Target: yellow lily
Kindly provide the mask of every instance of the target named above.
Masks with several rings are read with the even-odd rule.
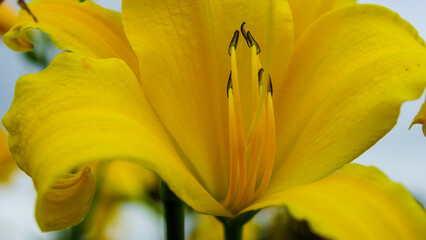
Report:
[[[47,33],[58,48],[68,51],[57,56],[48,68],[40,73],[23,76],[17,83],[15,99],[3,121],[10,134],[10,148],[19,166],[32,177],[38,194],[36,217],[42,231],[61,229],[80,222],[89,207],[95,184],[88,169],[61,180],[62,175],[75,168],[95,161],[121,159],[137,162],[159,174],[177,196],[198,212],[218,216],[233,217],[245,212],[272,206],[285,205],[300,218],[315,218],[316,229],[328,236],[343,237],[348,225],[339,230],[334,227],[348,218],[360,219],[383,237],[413,236],[423,238],[426,234],[421,224],[426,224],[425,213],[407,191],[394,191],[391,198],[383,198],[381,193],[388,184],[375,169],[355,165],[329,176],[369,148],[395,125],[402,102],[419,98],[426,84],[426,49],[415,29],[396,14],[380,6],[356,4],[351,0],[319,1],[298,0],[266,1],[237,0],[217,1],[189,1],[123,0],[122,14],[104,9],[90,1],[80,3],[75,0],[37,0],[29,6],[39,22],[34,22],[27,13],[21,12],[19,21],[4,37],[4,42],[16,51],[31,51],[32,45],[25,36],[26,30],[37,28]],[[332,202],[334,208],[342,210],[341,219],[319,212],[317,202],[304,196],[318,195],[320,189],[327,192],[322,203]],[[341,196],[338,204],[333,203],[333,188],[349,184],[358,194]],[[372,209],[362,198],[367,195],[384,207],[370,214],[368,219],[361,218]],[[377,180],[373,195],[364,183],[364,178]],[[243,33],[237,49],[237,28]],[[347,201],[357,209],[344,208]]]

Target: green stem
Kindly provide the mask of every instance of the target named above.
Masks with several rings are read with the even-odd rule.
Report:
[[[85,236],[84,235],[83,225],[79,224],[75,226],[73,226],[70,230],[69,239],[72,240],[80,240],[84,239]]]
[[[164,182],[161,182],[161,196],[163,203],[164,207],[165,225],[165,234],[167,240],[184,240],[184,205],[182,201],[172,192]]]
[[[216,218],[218,219],[223,223],[225,232],[225,240],[241,240],[242,238],[242,231],[245,223],[246,223],[254,217],[258,212],[259,211],[249,211],[251,212],[246,212],[234,218],[218,217]]]
[[[244,225],[236,225],[229,222],[223,222],[224,226],[225,234],[225,240],[241,240],[242,238],[242,230]]]

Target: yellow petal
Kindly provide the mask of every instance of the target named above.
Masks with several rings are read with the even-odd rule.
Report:
[[[17,19],[17,12],[12,6],[12,5],[7,2],[5,3],[0,4],[0,36],[4,34],[16,23]]]
[[[115,57],[123,59],[137,74],[138,70],[138,65],[136,57],[128,42],[123,30],[120,14],[103,8],[89,0],[89,1],[80,2],[76,0],[38,0],[28,5],[32,12],[37,18],[38,22],[34,22],[33,18],[25,11],[21,11],[17,23],[3,38],[6,45],[16,51],[28,51],[32,50],[33,46],[26,36],[29,29],[39,29],[49,35],[53,42],[59,49],[86,54],[92,57],[99,58],[106,58]]]
[[[140,83],[128,66],[121,59],[95,59],[74,53],[65,52],[57,56],[46,70],[39,73],[26,75],[19,79],[15,91],[15,98],[9,111],[2,120],[9,133],[10,149],[17,163],[33,180],[40,200],[54,183],[56,179],[76,168],[95,161],[108,160],[128,160],[137,162],[157,173],[169,183],[170,188],[194,209],[212,214],[230,215],[197,181],[176,152],[172,142],[157,120],[144,96]],[[69,222],[60,226],[70,226],[77,222]],[[59,207],[68,208],[68,205]]]
[[[426,119],[426,101],[422,106],[419,112],[414,119],[411,126],[415,124],[422,124],[423,127],[422,127],[424,135],[426,136],[426,127],[425,123]]]
[[[5,132],[4,133],[0,126],[0,183],[8,180],[12,172],[16,169],[16,165],[9,151],[7,140],[7,136]]]
[[[315,21],[330,11],[340,7],[347,6],[353,4],[355,4],[356,0],[329,0],[325,1],[319,0],[289,0],[293,17],[294,27],[294,37],[295,41],[299,40],[301,35],[305,32],[308,27],[312,25]]]
[[[329,13],[316,22],[303,36],[296,47],[285,86],[277,93],[275,105],[277,136],[277,159],[269,191],[276,191],[286,187],[310,182],[326,176],[357,157],[369,148],[388,132],[396,123],[402,102],[420,97],[426,84],[426,51],[423,40],[419,38],[416,31],[396,14],[385,8],[373,5],[357,5],[338,9]]]
[[[259,209],[264,207],[285,205],[297,220],[307,220],[314,232],[328,239],[426,239],[426,213],[422,207],[402,185],[392,182],[380,171],[373,167],[367,167],[351,163],[338,172],[328,177],[313,183],[292,188],[263,197],[247,210]]]
[[[45,194],[39,194],[36,206],[36,219],[41,230],[44,231],[50,231],[64,229],[70,226],[70,224],[76,224],[83,220],[84,216],[90,208],[95,188],[95,181],[89,169],[85,168],[84,170],[76,174],[69,174],[57,180]]]
[[[271,17],[279,24],[274,24],[273,42],[282,44],[272,54],[271,58],[280,56],[282,62],[275,75],[282,75],[283,65],[287,62],[292,44],[287,39],[291,38],[291,17],[287,1],[276,2],[273,9],[269,9],[269,1],[242,0],[234,1],[197,1],[185,2],[174,0],[161,1],[149,0],[142,3],[138,0],[124,0],[123,5],[123,23],[125,30],[140,63],[140,70],[143,74],[143,86],[149,100],[160,119],[192,163],[194,171],[201,173],[199,179],[211,193],[219,198],[224,198],[227,190],[222,186],[227,186],[229,168],[227,102],[226,89],[230,68],[230,60],[228,54],[228,46],[234,32],[245,21],[247,26],[261,46],[267,47],[269,26]],[[246,49],[248,57],[250,52],[244,41],[240,40],[241,49]],[[246,71],[247,76],[252,72]]]

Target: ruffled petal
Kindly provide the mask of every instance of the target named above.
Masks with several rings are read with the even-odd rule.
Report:
[[[416,200],[402,185],[392,182],[380,171],[373,167],[367,167],[356,164],[350,164],[338,172],[328,177],[313,183],[292,188],[266,196],[257,200],[247,211],[273,206],[286,206],[294,218],[301,220],[306,220],[314,232],[327,239],[426,239],[426,213],[422,207]]]
[[[404,101],[413,100],[420,97],[426,84],[426,48],[414,28],[388,9],[374,5],[357,5],[338,9],[324,16],[304,34],[296,47],[285,86],[276,96],[277,158],[269,191],[276,191],[287,187],[310,182],[326,176],[353,160],[373,145],[396,124],[401,105]]]
[[[95,188],[95,180],[91,173],[89,168],[85,168],[85,169],[75,174],[67,174],[56,181],[43,195],[39,196],[36,205],[36,219],[39,226],[42,231],[50,231],[68,228],[70,224],[74,225],[82,221],[85,215],[90,208]]]
[[[17,23],[3,38],[6,45],[16,51],[30,51],[34,47],[27,35],[29,29],[39,29],[49,35],[53,42],[59,49],[86,54],[89,56],[97,58],[105,58],[116,57],[124,60],[138,76],[138,64],[137,59],[127,40],[122,27],[120,14],[116,12],[103,8],[89,0],[82,2],[75,0],[36,0],[29,4],[31,11],[37,18],[38,22],[34,22],[33,18],[25,11],[21,11]]]
[[[140,83],[128,66],[121,59],[96,59],[74,53],[65,52],[57,56],[46,70],[39,73],[26,75],[18,80],[14,99],[10,110],[2,120],[9,133],[10,149],[18,165],[33,179],[38,195],[38,202],[42,204],[57,180],[72,170],[96,161],[125,160],[137,162],[159,174],[179,196],[197,211],[218,215],[230,215],[227,211],[202,187],[181,159],[169,137],[156,118],[144,96]],[[71,207],[59,200],[58,206],[47,208],[38,214],[39,223],[43,230],[57,230],[76,224],[85,213],[86,208],[80,207],[74,218],[66,218],[67,211],[58,211]],[[57,225],[44,223],[43,216],[49,216],[50,209],[54,209],[56,213],[51,215],[57,216],[61,215],[67,221]],[[76,196],[85,196],[89,199],[91,188],[81,186],[83,192],[70,196],[69,202]]]
[[[8,181],[10,176],[15,169],[16,171],[16,165],[9,151],[7,140],[8,139],[6,133],[4,133],[0,126],[0,183]]]

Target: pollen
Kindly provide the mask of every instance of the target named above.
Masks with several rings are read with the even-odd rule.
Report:
[[[266,76],[260,62],[259,55],[261,51],[259,46],[250,32],[245,30],[243,22],[240,30],[250,49],[251,53],[250,79],[244,79],[244,81],[249,81],[252,86],[252,90],[250,102],[244,104],[250,104],[253,110],[251,116],[247,116],[243,117],[239,81],[236,51],[239,35],[239,30],[235,31],[228,50],[231,60],[231,69],[227,86],[230,153],[230,177],[228,191],[223,203],[227,208],[236,213],[247,206],[257,198],[266,190],[271,176],[274,163],[275,153],[275,121],[272,95],[273,91],[270,75]],[[243,122],[248,122],[250,127],[245,131]]]

